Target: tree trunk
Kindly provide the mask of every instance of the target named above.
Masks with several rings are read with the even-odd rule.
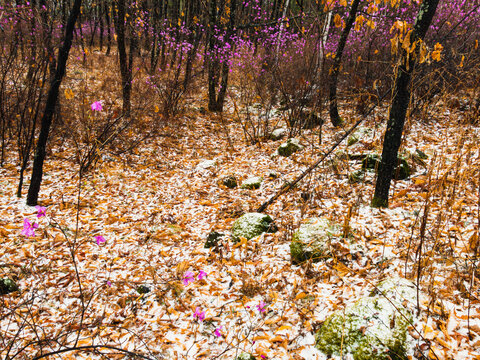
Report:
[[[66,71],[66,66],[70,50],[72,43],[74,27],[80,11],[82,0],[75,0],[68,19],[66,27],[64,40],[58,54],[58,60],[54,76],[51,81],[44,112],[41,122],[41,127],[35,153],[31,179],[27,197],[27,205],[33,206],[37,204],[38,200],[38,195],[43,175],[43,165],[46,154],[46,147],[53,117],[58,98],[59,88]]]
[[[112,40],[111,31],[111,25],[109,11],[110,13],[110,5],[109,5],[106,0],[104,4],[105,19],[107,30],[107,49],[105,55],[110,55],[111,47],[111,38]]]
[[[131,68],[129,65],[131,58],[127,59],[127,55],[125,33],[125,21],[126,17],[125,0],[117,0],[117,12],[114,23],[117,36],[118,53],[120,66],[122,89],[123,113],[127,118],[130,114],[131,108],[131,86],[132,78]],[[133,39],[131,40],[130,56],[132,56],[132,51]]]
[[[208,107],[209,111],[222,112],[228,83],[229,71],[229,59],[233,45],[230,44],[229,50],[225,51],[221,64],[218,58],[218,51],[214,56],[215,46],[223,46],[230,41],[234,31],[237,4],[237,0],[231,0],[230,5],[230,13],[224,43],[220,44],[218,40],[215,39],[212,28],[215,28],[217,24],[218,18],[216,1],[211,1],[210,14],[210,28],[211,30],[209,43],[210,57],[208,68],[208,83],[209,103]]]
[[[406,50],[402,48],[402,55],[401,62],[399,66],[395,83],[395,88],[388,122],[385,134],[382,155],[382,159],[379,168],[374,195],[371,205],[373,207],[388,207],[388,197],[390,186],[398,160],[398,152],[401,142],[404,124],[410,96],[410,91],[409,87],[411,76],[416,60],[416,54],[409,54]],[[422,40],[425,36],[436,10],[439,0],[424,0],[420,7],[410,39],[412,44],[418,40]],[[416,45],[416,50],[420,47]]]
[[[330,119],[334,127],[340,126],[343,122],[338,112],[337,97],[337,89],[338,77],[340,69],[343,52],[351,29],[354,22],[356,18],[356,14],[358,10],[360,0],[353,0],[346,23],[346,25],[342,32],[341,37],[339,41],[332,69],[330,84],[330,98],[329,96],[330,104]]]

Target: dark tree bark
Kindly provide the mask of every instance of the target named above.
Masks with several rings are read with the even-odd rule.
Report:
[[[210,35],[209,44],[210,58],[208,65],[208,79],[209,111],[222,112],[228,83],[229,71],[229,58],[233,44],[232,43],[228,51],[225,51],[225,55],[221,62],[218,58],[218,51],[216,55],[215,46],[223,46],[231,41],[231,38],[234,32],[235,20],[236,16],[237,0],[231,0],[230,5],[230,12],[229,21],[227,26],[224,44],[220,44],[214,33],[214,28],[219,27],[219,21],[217,11],[217,4],[215,0],[212,0],[210,6]]]
[[[76,21],[80,12],[82,0],[75,0],[66,25],[64,41],[59,51],[57,64],[55,73],[50,83],[50,87],[48,93],[44,113],[41,122],[41,127],[35,153],[31,179],[27,197],[27,205],[33,206],[37,204],[38,200],[38,195],[43,175],[43,165],[46,154],[46,147],[48,140],[50,129],[58,98],[59,90],[61,83],[66,71],[66,66],[72,43],[74,29]]]
[[[131,112],[131,100],[132,78],[132,72],[133,54],[135,50],[135,41],[133,33],[130,38],[130,52],[127,60],[126,37],[126,27],[125,23],[126,15],[125,0],[117,0],[117,14],[114,22],[117,35],[117,42],[119,59],[122,82],[122,86],[123,114],[127,117],[129,117]]]
[[[410,96],[410,91],[409,87],[412,73],[416,59],[416,54],[409,54],[406,50],[402,48],[402,55],[396,78],[393,98],[383,144],[382,159],[379,167],[374,196],[371,203],[372,207],[388,207],[388,197],[391,181],[394,175],[394,171],[398,162],[398,151],[400,146],[406,114],[408,107]],[[410,39],[412,44],[418,40],[422,40],[426,34],[436,10],[439,0],[424,0],[420,7]]]
[[[343,52],[350,32],[354,22],[355,22],[356,16],[359,6],[360,0],[353,0],[346,23],[345,27],[342,32],[337,48],[333,64],[332,69],[330,80],[330,98],[329,96],[330,104],[329,113],[332,124],[336,127],[340,126],[343,122],[338,112],[337,97],[337,89],[338,77],[340,69]]]
[[[107,56],[110,55],[111,47],[111,41],[112,37],[111,32],[111,25],[109,11],[110,13],[110,6],[108,2],[106,0],[104,3],[105,20],[107,29],[107,47],[106,54]]]

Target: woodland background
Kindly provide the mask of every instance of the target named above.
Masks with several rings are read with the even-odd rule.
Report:
[[[379,280],[395,274],[413,281],[422,295],[415,303],[419,320],[411,329],[411,358],[480,358],[480,308],[477,270],[480,226],[479,118],[480,112],[480,2],[476,0],[440,1],[424,41],[410,41],[420,1],[272,0],[68,1],[33,0],[29,1],[0,1],[0,247],[0,359],[83,358],[235,358],[244,351],[257,359],[312,359],[326,357],[314,348],[313,336],[330,312],[353,303]],[[363,158],[381,153],[399,67],[415,58],[400,153],[412,169],[408,177],[391,181],[387,208],[371,208],[377,174],[362,167]],[[320,216],[338,224],[342,230],[336,256],[326,261],[292,264],[289,247],[294,232],[306,219]],[[235,244],[227,240],[214,250],[204,248],[206,236],[213,231],[229,234],[233,222],[244,213],[253,212],[277,194],[267,211],[274,219],[280,231]],[[253,175],[263,177],[260,189],[229,188],[223,180],[232,175],[240,185]],[[287,157],[278,155],[277,148],[287,138],[297,138],[304,148]],[[332,117],[332,87],[339,114]],[[359,251],[349,248],[348,236],[363,248]],[[352,27],[339,51],[350,18]],[[283,128],[283,141],[272,134]]]

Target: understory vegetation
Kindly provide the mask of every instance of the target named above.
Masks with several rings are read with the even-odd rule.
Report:
[[[329,359],[476,359],[480,357],[479,241],[480,221],[480,4],[476,1],[440,1],[426,38],[410,43],[410,36],[421,1],[360,1],[338,71],[335,102],[342,122],[336,123],[330,118],[332,74],[339,43],[352,7],[352,1],[152,1],[83,1],[73,34],[73,43],[54,106],[37,206],[27,206],[24,197],[38,152],[38,143],[69,16],[75,7],[70,2],[32,1],[0,6],[0,359]],[[415,58],[405,123],[386,208],[371,207],[396,80],[403,56]]]

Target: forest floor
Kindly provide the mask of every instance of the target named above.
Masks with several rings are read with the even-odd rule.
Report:
[[[238,117],[230,111],[230,104],[223,118],[199,110],[207,103],[200,97],[191,103],[185,115],[174,123],[164,124],[159,136],[148,138],[131,152],[116,156],[105,153],[95,168],[79,182],[75,151],[67,144],[54,144],[46,161],[39,203],[46,208],[46,217],[36,219],[37,209],[25,205],[25,199],[15,197],[19,171],[13,159],[0,169],[0,276],[8,276],[18,281],[21,291],[0,297],[2,345],[13,339],[14,347],[0,346],[0,358],[13,355],[26,345],[18,357],[25,358],[64,348],[107,344],[152,358],[199,359],[233,359],[242,352],[249,352],[259,359],[325,359],[314,347],[314,333],[331,312],[352,304],[386,277],[400,276],[419,283],[419,320],[409,328],[412,358],[453,359],[480,359],[480,308],[477,263],[479,220],[480,129],[460,122],[461,114],[440,102],[435,115],[426,120],[411,116],[402,148],[412,154],[418,149],[429,155],[423,164],[417,163],[409,179],[394,182],[389,209],[374,209],[369,206],[374,190],[373,174],[358,183],[350,183],[348,175],[362,165],[337,154],[330,157],[296,187],[281,197],[265,211],[273,217],[280,231],[237,244],[226,242],[217,250],[204,248],[206,236],[213,230],[227,233],[240,214],[254,211],[286,182],[296,177],[334,144],[342,131],[324,124],[321,145],[316,130],[305,130],[299,138],[305,149],[288,157],[273,156],[283,140],[262,142],[255,145],[246,143]],[[353,252],[346,240],[339,240],[334,259],[298,266],[291,263],[289,246],[292,234],[304,220],[313,217],[325,217],[347,230],[362,250]],[[381,107],[362,124],[373,130],[352,146],[342,143],[338,149],[347,154],[380,153],[387,107]],[[222,177],[235,173],[240,182],[253,175],[264,177],[258,190],[228,189],[222,183]],[[61,353],[61,359],[101,359],[101,355],[91,349]],[[34,238],[21,235],[25,217],[39,224]],[[347,127],[360,117],[352,110],[344,109]],[[201,161],[216,159],[217,165],[205,170],[196,167]],[[127,358],[116,350],[102,349],[108,358]],[[106,242],[97,242],[94,237],[102,235]],[[142,285],[151,290],[140,295]],[[194,314],[204,313],[202,322]]]

